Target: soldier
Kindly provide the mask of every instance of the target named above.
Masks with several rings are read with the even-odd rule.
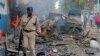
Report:
[[[23,34],[23,43],[24,51],[23,49],[24,53],[24,56],[26,56],[26,51],[29,49],[31,52],[31,56],[35,56],[35,39],[37,32],[40,36],[41,32],[41,30],[39,22],[37,18],[37,16],[35,16],[32,14],[33,10],[33,8],[32,7],[28,7],[27,9],[27,13],[25,16],[24,14],[21,20],[21,27]]]

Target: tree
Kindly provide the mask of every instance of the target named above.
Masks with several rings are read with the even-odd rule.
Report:
[[[76,2],[75,4],[74,0],[62,0],[60,4],[61,10],[63,13],[66,13],[71,9],[69,8],[76,7]]]
[[[76,5],[77,3],[78,8],[83,9],[84,9],[84,7],[87,2],[87,0],[76,0]]]

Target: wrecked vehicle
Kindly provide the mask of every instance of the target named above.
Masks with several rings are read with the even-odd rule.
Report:
[[[82,27],[82,25],[81,24],[76,21],[78,20],[68,18],[64,18],[66,17],[62,14],[58,13],[49,13],[49,14],[45,21],[41,23],[41,26],[42,30],[46,30],[47,31],[45,36],[43,36],[42,35],[43,39],[40,39],[39,37],[38,42],[41,43],[45,41],[46,42],[51,42],[56,40],[57,42],[57,40],[62,41],[62,39],[61,35],[64,34],[72,35],[77,36],[81,34],[83,30]],[[40,40],[42,41],[39,41]],[[40,37],[41,37],[41,36],[40,36]]]
[[[68,29],[65,29],[67,33],[67,34],[71,35],[69,34],[76,35],[81,34],[83,30],[82,25],[81,23],[76,20],[72,18],[73,19],[66,19],[65,22],[66,20],[65,24],[66,26],[64,27]]]
[[[73,19],[67,18],[65,18],[63,14],[55,13],[49,13],[49,15],[47,19],[48,21],[48,19],[52,19],[54,21],[54,25],[56,25],[56,29],[58,29],[56,31],[60,34],[70,34],[75,35],[81,33],[83,31],[81,23],[77,23],[79,22],[77,20],[72,18]]]

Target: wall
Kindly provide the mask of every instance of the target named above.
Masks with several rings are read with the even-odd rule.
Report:
[[[8,30],[9,26],[9,20],[8,13],[9,15],[8,8],[8,4],[7,0],[0,0],[0,12],[1,16],[0,23],[0,29],[2,29],[4,33],[5,32]]]

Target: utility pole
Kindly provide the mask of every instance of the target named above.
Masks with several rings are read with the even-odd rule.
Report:
[[[99,11],[100,5],[99,7],[100,3],[99,5],[99,0],[97,0],[97,9],[98,13]]]

